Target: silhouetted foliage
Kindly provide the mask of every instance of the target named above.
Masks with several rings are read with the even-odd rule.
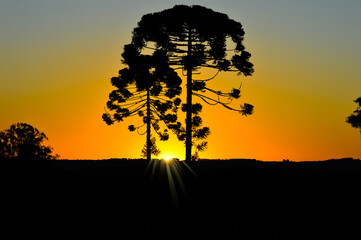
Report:
[[[52,155],[52,147],[43,145],[43,142],[48,139],[46,135],[42,132],[30,125],[25,123],[17,123],[10,126],[10,128],[0,132],[0,158],[7,159],[31,160],[46,159],[56,159],[59,155]]]
[[[180,139],[184,134],[180,124],[177,123],[177,110],[182,101],[177,97],[181,92],[181,80],[174,71],[168,64],[168,58],[164,51],[158,51],[151,55],[141,55],[134,45],[129,44],[124,46],[124,51],[122,55],[123,61],[127,66],[119,71],[119,76],[111,78],[112,85],[117,88],[109,94],[109,100],[107,103],[107,112],[103,114],[103,120],[109,125],[121,121],[125,118],[132,116],[137,115],[143,119],[143,125],[139,126],[131,125],[127,128],[131,131],[136,131],[140,134],[147,134],[146,148],[149,154],[146,159],[150,160],[150,154],[156,155],[160,153],[155,144],[155,138],[151,139],[151,135],[150,131],[151,125],[162,141],[168,140],[169,136],[168,129],[173,130]],[[166,128],[162,130],[160,126],[159,122],[163,122]],[[141,132],[142,126],[146,126],[146,130]]]
[[[347,118],[346,122],[350,124],[351,124],[352,127],[360,129],[360,134],[361,132],[361,97],[360,97],[354,101],[354,102],[358,104],[357,109],[348,117]]]
[[[199,152],[204,151],[206,150],[208,146],[208,142],[204,140],[210,135],[210,131],[209,127],[202,127],[203,121],[201,117],[200,118],[200,114],[202,110],[202,105],[198,103],[192,105],[192,146],[195,146],[195,150],[191,158],[194,162],[195,161],[199,159]],[[186,104],[182,104],[182,111],[186,112],[187,110]]]
[[[251,54],[246,51],[242,42],[244,37],[244,31],[241,24],[229,18],[226,14],[220,13],[204,7],[195,5],[194,6],[176,5],[173,8],[154,13],[144,15],[138,25],[133,31],[132,43],[141,51],[147,49],[155,52],[162,51],[166,51],[169,58],[169,65],[176,66],[175,69],[181,69],[187,78],[186,131],[186,160],[190,161],[192,150],[192,146],[193,112],[192,95],[197,96],[205,102],[211,105],[219,104],[230,110],[236,111],[246,116],[253,113],[253,106],[250,104],[241,105],[239,109],[229,106],[233,99],[238,99],[241,95],[240,87],[231,89],[231,92],[224,92],[212,89],[207,86],[208,81],[214,79],[220,71],[231,71],[236,72],[240,75],[249,76],[253,73],[253,64],[249,61]],[[193,79],[191,75],[198,74],[204,68],[215,69],[215,75],[207,79]],[[229,47],[233,41],[233,49],[227,49],[227,44]]]
[[[157,156],[162,152],[157,148],[156,143],[156,139],[154,136],[152,139],[151,137],[150,146],[150,153],[153,155]],[[147,157],[148,151],[148,147],[146,143],[144,147],[143,147],[141,156],[143,157]]]

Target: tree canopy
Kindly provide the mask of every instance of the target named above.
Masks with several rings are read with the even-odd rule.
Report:
[[[58,155],[52,155],[52,147],[43,145],[43,142],[48,139],[46,135],[42,132],[41,132],[36,128],[28,124],[24,123],[17,123],[10,126],[10,128],[0,132],[0,158],[10,158],[24,160],[49,159],[54,159],[58,157]]]
[[[350,124],[351,124],[352,127],[360,129],[360,134],[361,132],[361,97],[360,97],[353,101],[358,104],[357,108],[348,118],[347,116],[346,122]]]
[[[185,67],[190,66],[194,69],[200,66],[214,68],[223,71],[233,70],[246,76],[252,75],[254,70],[253,65],[249,60],[251,54],[245,50],[243,43],[245,33],[241,24],[229,18],[226,14],[220,13],[204,7],[196,5],[192,6],[176,5],[173,8],[154,13],[144,15],[135,30],[134,28],[132,41],[134,45],[140,49],[147,48],[148,42],[155,42],[155,49],[162,49],[167,51],[171,58],[170,64]],[[227,39],[231,39],[235,45],[233,49],[226,49],[227,45],[226,43]],[[233,52],[231,59],[226,59],[226,56]],[[189,41],[191,41],[191,49],[187,49]],[[192,56],[187,55],[189,50],[192,50]]]

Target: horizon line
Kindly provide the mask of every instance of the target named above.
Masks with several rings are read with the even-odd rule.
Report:
[[[263,160],[248,158],[201,158],[195,162],[200,161],[245,161],[266,162],[295,162],[293,163],[302,162],[319,162],[337,160],[350,160],[361,161],[360,159],[351,157],[346,157],[342,158],[334,158],[319,160],[304,160],[296,161],[288,159],[276,160]],[[125,158],[119,157],[121,158],[114,158],[94,159],[69,159],[63,158],[65,159],[58,158],[60,159],[55,159],[55,161],[99,161],[120,160],[125,160],[129,161],[142,160],[147,160],[144,158]],[[164,160],[164,158],[152,158],[152,160]],[[179,161],[186,161],[183,159],[173,158],[178,160]]]

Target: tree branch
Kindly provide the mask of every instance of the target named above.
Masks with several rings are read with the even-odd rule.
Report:
[[[218,69],[217,73],[212,77],[207,79],[199,80],[194,79],[193,81],[198,82],[205,82],[209,81],[213,79],[219,74],[220,70]]]

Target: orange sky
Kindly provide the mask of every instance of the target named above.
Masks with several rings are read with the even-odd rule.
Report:
[[[205,106],[202,115],[205,125],[211,128],[208,150],[200,155],[204,158],[247,158],[278,161],[287,158],[294,161],[309,160],[321,160],[346,157],[361,158],[361,145],[360,132],[344,122],[346,118],[356,109],[355,99],[361,96],[361,44],[361,18],[358,11],[361,7],[359,1],[351,1],[346,5],[336,1],[300,1],[292,3],[288,1],[225,1],[207,1],[206,7],[224,13],[243,24],[245,31],[245,47],[252,55],[251,60],[255,66],[254,76],[244,78],[231,73],[219,75],[212,84],[217,88],[227,90],[243,81],[241,102],[249,102],[255,106],[255,114],[246,118],[218,106]],[[130,42],[132,30],[143,14],[169,8],[178,3],[203,5],[205,1],[155,1],[151,4],[146,1],[61,1],[54,3],[35,0],[30,3],[26,1],[9,1],[0,5],[0,27],[2,34],[0,41],[0,131],[17,122],[26,122],[45,132],[49,139],[48,143],[61,158],[74,159],[100,159],[124,157],[139,158],[146,137],[127,131],[127,126],[140,119],[136,117],[108,127],[101,118],[111,88],[110,79],[121,67],[120,56],[124,45]],[[164,154],[184,158],[184,144],[179,142],[172,135],[170,141],[158,144]]]

